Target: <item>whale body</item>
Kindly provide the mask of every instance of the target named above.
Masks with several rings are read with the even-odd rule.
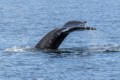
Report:
[[[96,28],[90,27],[85,27],[85,25],[86,21],[70,21],[66,23],[63,25],[63,27],[58,28],[54,29],[48,33],[37,43],[35,47],[39,49],[57,49],[63,41],[70,33],[74,31],[78,31],[79,29],[79,31],[88,30],[96,30]]]

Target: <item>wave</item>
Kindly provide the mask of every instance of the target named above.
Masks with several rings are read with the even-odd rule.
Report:
[[[106,45],[94,45],[89,48],[90,51],[97,52],[120,52],[120,45],[113,45],[110,44]]]
[[[59,52],[58,53],[60,52],[65,53],[76,53],[74,52],[79,53],[88,53],[86,52],[90,53],[94,53],[105,52],[120,52],[120,45],[113,45],[110,44],[106,45],[92,45],[85,47],[81,47],[67,48],[62,48],[55,52]]]
[[[22,47],[14,46],[10,48],[7,48],[3,51],[8,52],[26,52],[31,51],[29,52],[35,51],[33,52],[37,51],[41,51],[49,53],[83,53],[87,52],[91,53],[96,52],[94,53],[101,52],[120,52],[120,45],[113,45],[109,44],[107,45],[92,45],[84,47],[80,47],[66,48],[60,48],[56,50],[46,50],[36,49],[29,46]]]

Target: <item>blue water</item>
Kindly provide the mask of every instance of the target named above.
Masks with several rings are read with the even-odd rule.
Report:
[[[104,0],[0,0],[0,80],[119,80],[120,78],[120,27],[120,0],[108,0],[110,1]],[[44,51],[35,49],[34,47],[41,38],[52,29],[63,26],[66,22],[72,20],[83,20],[89,22],[85,25],[95,27],[98,29],[95,31],[88,31],[74,32],[69,35],[61,45],[58,50],[49,52],[50,51]]]

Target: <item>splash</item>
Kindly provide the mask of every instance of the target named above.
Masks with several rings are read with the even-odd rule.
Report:
[[[91,45],[84,47],[80,47],[66,48],[61,48],[57,50],[41,50],[33,48],[32,48],[29,46],[22,47],[14,46],[10,48],[7,48],[3,51],[8,52],[28,52],[28,51],[32,52],[41,51],[53,53],[70,53],[68,54],[79,53],[77,54],[82,53],[86,53],[87,52],[92,53],[96,52],[94,53],[105,52],[120,52],[120,45],[114,44],[115,45],[111,44],[106,44],[108,45]]]
[[[24,47],[20,47],[14,46],[11,48],[7,48],[3,51],[8,52],[25,52],[31,48],[28,46]]]
[[[108,44],[106,45],[90,45],[85,47],[81,47],[67,48],[62,48],[55,52],[56,53],[65,54],[63,53],[67,54],[71,54],[69,55],[73,54],[77,54],[80,55],[78,54],[83,55],[87,55],[85,54],[89,55],[91,53],[103,53],[116,52],[120,52],[120,45],[114,44]]]
[[[107,44],[109,45],[94,45],[90,46],[89,51],[94,52],[120,52],[120,45],[113,44],[115,45],[111,44]]]

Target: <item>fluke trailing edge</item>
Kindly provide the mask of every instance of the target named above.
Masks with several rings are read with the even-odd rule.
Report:
[[[65,38],[66,38],[67,35],[72,32],[75,31],[80,30],[78,31],[89,30],[96,30],[96,28],[90,27],[85,27],[85,23],[87,22],[84,21],[70,21],[66,23],[65,23],[63,27],[59,28],[57,28],[51,31],[47,34],[39,41],[35,47],[41,49],[57,49]]]

